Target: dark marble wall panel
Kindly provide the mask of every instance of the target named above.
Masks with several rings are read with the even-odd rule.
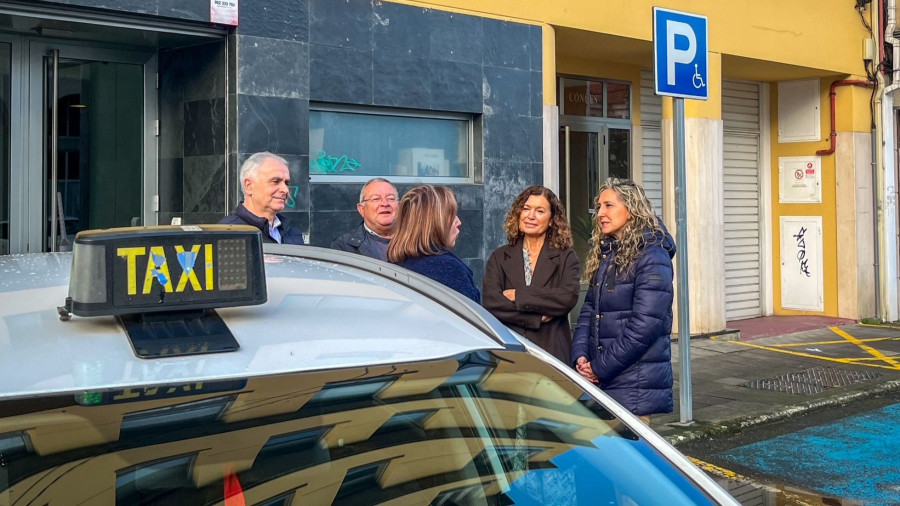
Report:
[[[184,103],[184,150],[185,156],[198,156],[225,155],[225,132],[226,128],[225,115],[225,99],[210,99],[188,102]]]
[[[208,22],[210,18],[210,6],[208,0],[159,0],[158,13],[161,16],[186,20],[195,21]]]
[[[310,198],[316,211],[346,211],[351,210],[359,216],[356,210],[356,205],[359,200],[359,193],[362,188],[364,183],[315,183],[310,185]]]
[[[49,4],[57,4],[99,9],[113,12],[123,12],[131,14],[156,15],[182,20],[208,22],[210,17],[209,0],[68,0],[48,1],[42,2]]]
[[[355,208],[353,210],[323,211],[315,211],[310,215],[312,216],[310,230],[310,244],[316,246],[329,247],[334,238],[346,232],[354,230],[362,220]]]
[[[371,51],[373,43],[373,24],[375,19],[371,0],[309,0],[309,43],[349,48],[364,51]]]
[[[543,74],[539,71],[532,71],[530,78],[530,88],[528,94],[530,98],[531,107],[530,108],[530,115],[534,117],[543,117]]]
[[[376,53],[374,57],[374,103],[381,106],[392,106],[426,110],[431,109],[431,91],[428,61],[424,58],[406,57]]]
[[[307,41],[309,36],[308,2],[304,0],[245,0],[239,4],[239,23],[237,30],[239,34],[284,40],[301,41]]]
[[[529,38],[527,44],[529,48],[529,52],[531,65],[531,70],[538,71],[542,70],[542,59],[543,55],[542,51],[543,29],[541,26],[535,25],[531,25],[529,28]],[[533,50],[537,47],[537,51]]]
[[[407,58],[430,58],[431,18],[425,14],[428,10],[389,2],[378,2],[374,4],[373,21],[373,51],[379,54]]]
[[[373,74],[373,56],[371,52],[364,52],[354,49],[333,47],[321,45],[310,45],[309,92],[310,99],[315,101],[357,104],[372,104],[374,99]]]
[[[56,2],[76,6],[87,7],[108,10],[119,11],[131,13],[156,15],[159,11],[159,0],[153,0],[146,1],[142,0],[68,0],[64,2]]]
[[[308,156],[282,154],[281,156],[287,161],[290,175],[289,195],[285,210],[287,212],[309,212],[311,203],[310,194],[310,186],[308,175],[308,168],[309,160]]]
[[[177,213],[184,211],[183,195],[184,191],[183,184],[183,158],[159,158],[159,165],[158,183],[159,193],[159,208],[160,212],[170,212]]]
[[[506,115],[521,116],[531,116],[531,71],[504,68],[500,67],[484,67],[484,104],[492,110]]]
[[[513,22],[484,18],[484,28],[483,63],[487,65],[528,70],[532,68],[533,50],[529,43],[531,39],[531,26]],[[541,54],[540,42],[536,45],[538,62]]]
[[[188,156],[184,158],[183,164],[184,182],[184,211],[188,213],[212,213],[217,212],[223,215],[225,208],[224,197],[225,155],[214,155],[212,156]]]
[[[479,210],[483,209],[484,201],[484,187],[481,185],[455,185],[451,186],[457,201],[458,208],[464,210]]]
[[[483,31],[482,18],[454,13],[439,11],[435,11],[431,13],[430,38],[430,57],[436,60],[478,64],[482,64],[483,56]]]
[[[261,151],[268,151],[281,155],[287,154],[306,155],[308,150],[308,115],[309,104],[308,100],[271,97],[263,97],[251,95],[239,95],[237,99],[239,139],[238,148],[241,153],[251,153]]]
[[[217,212],[224,216],[224,168],[226,119],[224,98],[226,67],[224,39],[186,47],[161,50],[159,54],[159,71],[160,75],[159,104],[160,133],[159,140],[159,187],[160,209],[159,223],[169,223],[172,216],[179,216],[183,213],[198,213]]]
[[[456,244],[453,250],[455,254],[461,258],[483,258],[482,254],[483,246],[483,210],[469,210],[459,209],[457,215],[461,221],[460,232]]]
[[[237,69],[240,77],[237,93],[250,95],[301,99],[309,98],[309,48],[307,43],[242,35],[237,37],[238,56]]]
[[[472,113],[478,114],[482,112],[484,105],[482,98],[483,84],[483,71],[480,65],[474,64],[431,60],[428,64],[429,85],[431,90],[431,108],[435,110]]]
[[[492,159],[531,162],[541,162],[543,156],[542,131],[543,127],[542,118],[538,117],[516,116],[496,114],[486,115],[483,119],[484,151],[485,161]],[[487,166],[485,172],[485,182],[487,182]]]
[[[475,285],[478,289],[480,293],[482,289],[482,280],[483,280],[485,260],[481,258],[472,258],[474,259],[463,258],[463,260],[467,265],[473,272],[473,274]]]
[[[182,59],[182,64],[186,70],[184,74],[184,88],[185,100],[189,101],[213,98],[224,98],[226,93],[226,39],[222,39],[206,43],[193,45],[177,51]]]

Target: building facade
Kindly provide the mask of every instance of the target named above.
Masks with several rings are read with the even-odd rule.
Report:
[[[100,227],[217,221],[241,201],[237,169],[250,153],[269,150],[289,160],[292,181],[287,213],[313,245],[325,245],[359,221],[355,206],[362,183],[373,176],[389,177],[402,190],[421,183],[449,184],[457,195],[463,227],[456,251],[480,277],[486,257],[505,240],[501,223],[514,196],[531,183],[555,189],[567,205],[580,254],[586,254],[593,195],[606,177],[629,177],[641,182],[674,236],[675,197],[672,100],[654,95],[652,2],[540,2],[453,0],[434,2],[347,0],[244,1],[233,10],[216,0],[70,1],[0,1],[0,107],[0,253],[49,250],[65,244],[77,230]],[[724,332],[729,320],[774,314],[815,314],[852,318],[898,319],[896,179],[891,52],[893,2],[814,1],[730,3],[705,0],[666,6],[707,16],[709,31],[708,101],[686,101],[688,262],[692,334]]]

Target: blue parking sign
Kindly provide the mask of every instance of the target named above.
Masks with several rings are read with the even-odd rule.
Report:
[[[693,99],[708,100],[708,46],[707,17],[654,7],[653,12],[653,22],[655,93],[661,95]]]

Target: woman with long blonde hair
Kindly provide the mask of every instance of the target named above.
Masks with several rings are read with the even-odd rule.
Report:
[[[399,202],[395,233],[388,246],[387,253],[388,261],[428,277],[461,293],[479,304],[481,300],[480,293],[475,285],[471,269],[451,251],[457,240],[461,223],[457,215],[457,203],[455,197],[449,187],[426,185],[410,189]]]
[[[487,262],[483,282],[483,306],[503,323],[564,362],[570,360],[571,336],[568,315],[578,301],[580,264],[573,247],[573,239],[564,208],[555,193],[543,186],[532,186],[525,189],[514,201],[507,215],[504,226],[507,236],[507,244],[494,251]]]
[[[598,384],[607,393],[632,412],[648,422],[651,414],[672,412],[673,406],[670,338],[672,321],[674,241],[654,213],[642,187],[630,180],[612,178],[602,185],[596,199],[592,247],[585,264],[584,280],[589,282],[589,290],[581,310],[573,339],[571,362],[583,377]]]

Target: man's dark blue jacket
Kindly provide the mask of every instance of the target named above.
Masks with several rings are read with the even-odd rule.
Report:
[[[269,234],[269,227],[268,220],[264,217],[260,217],[255,215],[245,208],[241,202],[237,207],[233,213],[219,221],[220,224],[241,224],[254,226],[261,231],[263,242],[270,243],[278,242]],[[281,214],[276,214],[281,223],[278,229],[281,234],[282,244],[305,245],[301,232],[289,225],[290,220]]]

